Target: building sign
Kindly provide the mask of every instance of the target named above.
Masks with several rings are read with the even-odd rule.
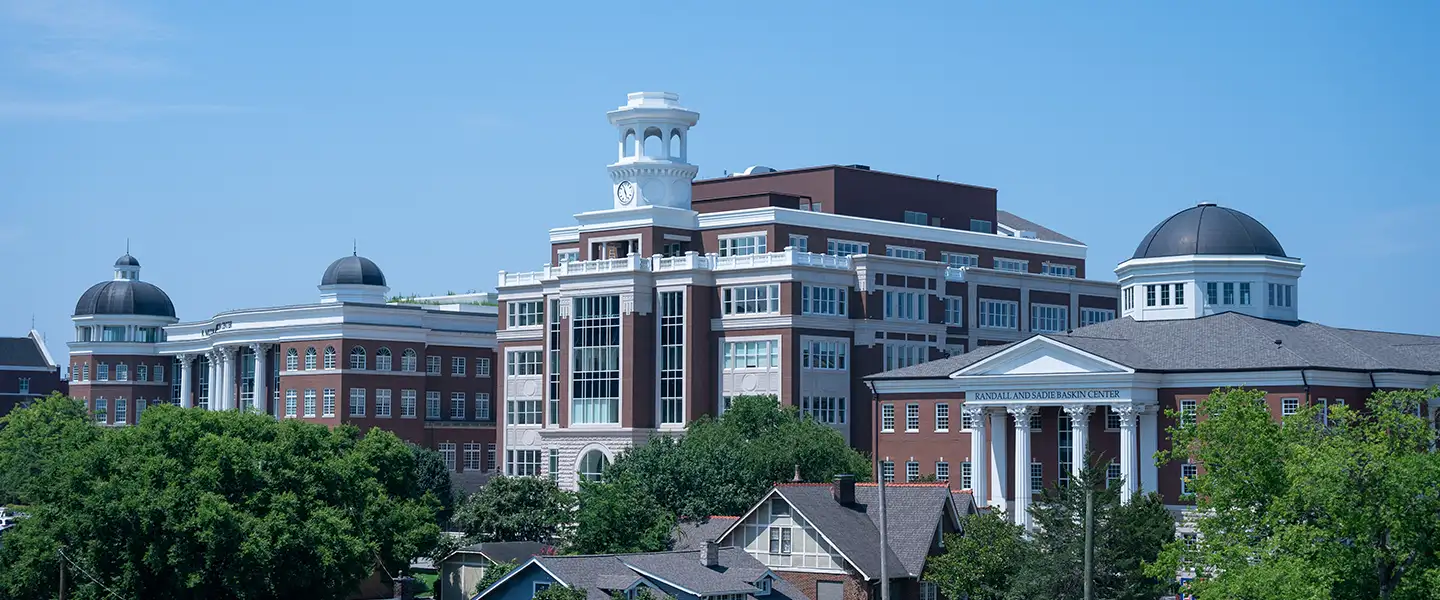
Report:
[[[1121,398],[1121,391],[1117,389],[1095,389],[1093,390],[1029,390],[985,392],[968,392],[966,398],[981,401],[1051,400],[1108,400]]]
[[[229,321],[218,323],[215,328],[202,331],[202,336],[208,337],[220,331],[226,330],[232,328],[232,322]]]

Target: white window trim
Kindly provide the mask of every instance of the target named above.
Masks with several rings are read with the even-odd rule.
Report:
[[[734,254],[725,254],[721,253],[721,246],[727,241],[756,237],[764,237],[764,246],[763,250],[757,248],[757,251],[751,254],[763,254],[771,252],[771,247],[769,237],[769,232],[764,230],[753,231],[727,234],[717,236],[717,247],[715,249],[717,256],[737,256]]]

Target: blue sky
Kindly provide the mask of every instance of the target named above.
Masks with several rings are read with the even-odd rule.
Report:
[[[227,309],[313,301],[324,266],[357,246],[384,268],[395,293],[493,289],[497,269],[532,270],[545,261],[546,229],[571,223],[570,214],[610,205],[605,165],[613,158],[613,135],[602,114],[637,89],[673,91],[702,115],[690,148],[704,178],[758,163],[783,169],[844,162],[998,188],[1001,207],[1088,242],[1092,276],[1105,279],[1156,221],[1203,200],[1242,209],[1269,225],[1291,254],[1305,259],[1301,316],[1331,325],[1440,334],[1434,254],[1440,248],[1439,43],[1430,35],[1440,4],[1423,2],[804,3],[576,2],[139,2],[0,0],[0,256],[9,284],[0,298],[0,333],[21,336],[34,320],[62,356],[74,301],[86,287],[108,277],[128,238],[147,279],[166,288],[186,321]]]

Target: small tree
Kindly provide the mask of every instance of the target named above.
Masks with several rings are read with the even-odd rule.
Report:
[[[454,506],[451,470],[446,467],[443,457],[437,451],[414,444],[410,444],[415,463],[415,475],[418,488],[429,492],[435,499],[439,505],[437,512],[437,523],[443,527],[449,522]]]
[[[493,564],[485,567],[481,579],[478,581],[472,595],[479,595],[519,566],[514,562],[507,562]]]
[[[452,522],[472,540],[482,542],[515,541],[554,542],[562,530],[571,521],[575,495],[559,489],[548,477],[494,477],[480,490],[468,496],[452,517]]]
[[[1003,600],[1010,589],[1018,567],[1028,559],[1029,549],[1025,541],[1023,528],[1008,522],[998,513],[969,514],[962,522],[962,533],[945,535],[946,553],[927,561],[924,578],[937,586],[946,598],[967,598],[971,600]]]
[[[585,589],[572,588],[564,585],[554,584],[542,590],[534,595],[532,600],[587,600],[587,593]]]
[[[572,553],[590,554],[648,552],[668,550],[675,519],[628,476],[607,482],[582,482],[579,497],[579,509],[576,515],[577,526],[568,549]]]

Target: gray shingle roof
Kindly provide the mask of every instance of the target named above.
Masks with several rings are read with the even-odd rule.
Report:
[[[509,563],[522,564],[532,556],[541,555],[550,555],[555,553],[555,547],[537,542],[490,542],[472,544],[459,549],[458,552],[480,553],[495,563]]]
[[[1062,234],[1029,220],[1003,210],[997,210],[997,220],[1001,224],[1014,229],[1036,232],[1036,238],[1045,241],[1051,241],[1075,244],[1083,244],[1083,242]]]
[[[754,592],[752,583],[768,570],[764,565],[740,548],[720,548],[718,566],[706,567],[700,561],[701,550],[609,555],[536,556],[535,561],[559,578],[566,585],[587,590],[587,597],[593,600],[608,600],[610,590],[627,588],[647,574],[701,594],[732,592]],[[772,583],[771,597],[775,600],[809,600],[799,590],[782,579],[776,578]]]
[[[1311,322],[1276,321],[1230,312],[1193,319],[1137,322],[1127,317],[1078,329],[1068,334],[1045,334],[1045,337],[1138,370],[1147,372],[1228,371],[1294,369],[1319,369],[1366,372],[1413,372],[1440,375],[1440,337],[1335,328]],[[944,378],[1011,345],[982,347],[965,354],[874,375],[870,379]]]
[[[827,538],[869,578],[878,580],[880,569],[878,488],[872,484],[856,484],[856,506],[843,506],[835,501],[831,486],[810,484],[781,484],[776,491]],[[944,484],[888,484],[886,488],[888,537],[887,560],[891,577],[904,575],[917,576],[921,573],[950,491]]]
[[[42,351],[34,338],[27,336],[25,337],[0,337],[0,365],[31,367],[50,367]]]
[[[706,541],[716,540],[736,521],[737,517],[721,516],[710,517],[703,522],[680,522],[672,533],[672,550],[691,550],[702,548]]]

